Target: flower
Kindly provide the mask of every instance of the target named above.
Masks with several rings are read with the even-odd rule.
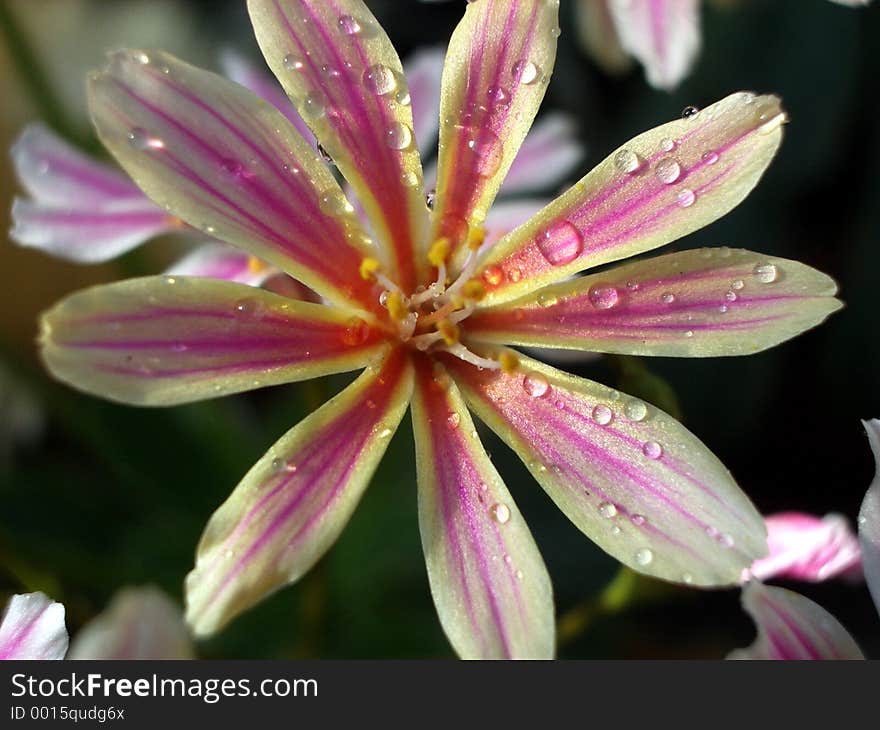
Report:
[[[549,576],[528,528],[479,440],[471,410],[512,448],[563,512],[604,550],[641,573],[697,586],[736,585],[743,570],[767,552],[763,520],[716,457],[679,423],[657,409],[597,383],[576,378],[505,348],[507,344],[654,355],[713,356],[756,353],[815,325],[839,307],[832,279],[799,263],[727,248],[680,252],[573,279],[583,269],[654,249],[712,222],[740,202],[757,182],[780,144],[785,116],[777,97],[740,93],[634,138],[534,217],[492,245],[484,241],[483,221],[542,100],[553,66],[558,28],[558,1],[479,0],[470,4],[452,38],[443,75],[437,187],[433,210],[427,210],[407,84],[392,44],[361,0],[249,0],[249,13],[266,60],[372,221],[369,234],[323,161],[276,109],[237,85],[157,51],[121,51],[89,81],[90,106],[100,138],[140,187],[171,214],[276,266],[323,296],[325,304],[296,301],[231,282],[181,277],[148,277],[93,288],[70,296],[43,316],[42,356],[53,375],[85,391],[134,405],[170,405],[363,367],[356,381],[284,435],[248,473],[206,527],[186,586],[188,622],[198,635],[209,635],[272,592],[299,578],[328,550],[346,524],[409,405],[412,413],[417,457],[419,521],[432,596],[449,642],[462,657],[550,657],[554,649],[553,601]]]
[[[628,68],[631,57],[643,65],[648,83],[656,88],[669,91],[674,90],[690,72],[699,55],[701,43],[700,0],[580,0],[577,8],[580,34],[583,45],[601,67],[610,73],[619,73]],[[871,0],[831,0],[841,5],[858,6],[867,5]]]
[[[854,639],[836,619],[818,604],[792,591],[777,587],[767,586],[756,580],[749,583],[743,590],[743,606],[758,626],[758,637],[750,647],[732,652],[729,659],[860,659],[864,658]],[[865,577],[875,605],[880,613],[880,420],[863,421],[876,464],[875,476],[864,498],[858,519],[859,535]]]
[[[68,652],[68,635],[65,624],[65,610],[62,604],[53,601],[41,592],[15,595],[10,599],[0,625],[0,659],[114,659],[193,659],[192,643],[179,607],[161,591],[152,586],[124,588],[116,594],[107,609],[88,623],[79,631]]]

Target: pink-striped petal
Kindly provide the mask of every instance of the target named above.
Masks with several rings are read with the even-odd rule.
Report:
[[[199,246],[183,258],[173,264],[165,273],[172,276],[187,276],[211,278],[241,283],[253,286],[261,286],[269,279],[278,274],[278,270],[236,248],[224,244],[207,242]]]
[[[296,132],[280,112],[239,85],[214,74],[190,66],[163,52],[121,51],[113,54],[107,71],[93,75],[89,83],[90,108],[101,140],[147,194],[163,207],[205,233],[238,246],[296,277],[335,303],[359,302],[360,306],[378,308],[372,285],[357,274],[361,261],[372,249],[364,243],[365,235],[337,183],[313,147]]]
[[[446,364],[473,411],[515,451],[547,493],[574,524],[605,551],[636,571],[671,581],[702,586],[735,585],[745,569],[767,552],[764,521],[717,458],[693,435],[667,414],[605,386],[569,375],[521,355],[517,373],[475,368],[451,357]]]
[[[0,621],[0,660],[56,660],[63,659],[68,647],[68,636],[64,622],[65,610],[62,604],[54,602],[41,592],[14,595],[10,600]]]
[[[690,71],[699,53],[701,43],[700,0],[607,0],[616,31],[622,48],[633,56],[644,66],[648,83],[657,88],[667,90],[674,90]]]
[[[753,618],[758,630],[757,639],[751,646],[732,652],[727,659],[750,660],[857,660],[865,658],[852,637],[834,617],[819,605],[799,594],[783,588],[765,585],[757,581],[751,581],[742,589],[742,607]]]
[[[558,3],[551,0],[524,3],[517,0],[485,0],[467,5],[465,16],[452,35],[444,67],[441,106],[440,152],[438,162],[437,196],[432,218],[435,237],[446,236],[462,256],[465,252],[469,229],[482,226],[491,205],[524,140],[544,96],[555,60],[558,31]]]
[[[393,256],[399,284],[407,291],[416,285],[416,271],[423,257],[414,255],[423,244],[427,221],[419,155],[414,143],[412,110],[402,65],[390,41],[362,0],[247,0],[257,40],[268,63],[305,120],[355,191],[369,218],[376,238]]]
[[[114,400],[140,405],[170,405],[360,368],[376,358],[384,346],[382,336],[354,311],[297,301],[241,284],[203,278],[149,277],[90,288],[65,298],[42,317],[42,356],[52,375],[80,390]]]
[[[395,350],[381,365],[368,368],[354,383],[283,436],[248,473],[229,498],[212,516],[197,550],[196,566],[186,579],[187,620],[197,635],[208,635],[279,588],[300,578],[332,546],[353,512],[404,413],[412,391],[412,373],[406,354]]]
[[[411,98],[414,132],[420,154],[424,157],[435,151],[439,127],[441,83],[446,49],[438,48],[426,48],[417,51],[405,61],[404,68]]]
[[[480,442],[462,397],[442,368],[434,369],[427,359],[419,362],[412,411],[416,447],[419,490],[419,523],[432,595],[442,626],[454,649],[463,658],[497,659],[504,658],[551,658],[554,651],[554,619],[552,589],[544,563],[521,514]]]
[[[512,302],[479,310],[466,322],[469,334],[487,342],[643,355],[708,357],[750,354],[775,345],[813,327],[843,305],[834,296],[838,288],[831,278],[798,262],[740,250],[721,248],[692,250],[633,262],[596,274],[552,285]]]
[[[560,112],[546,114],[539,119],[528,133],[503,182],[500,193],[509,195],[527,193],[544,190],[561,183],[581,161],[584,155],[584,147],[577,138],[574,118]]]
[[[125,588],[115,595],[109,607],[83,627],[76,635],[71,644],[68,660],[185,660],[194,658],[193,646],[180,609],[166,594],[154,587]]]
[[[308,141],[313,139],[313,134],[292,103],[274,76],[266,69],[265,71],[237,52],[227,49],[221,54],[220,63],[223,73],[232,80],[248,89],[265,101],[271,104],[283,114],[304,139]]]
[[[627,70],[632,64],[631,58],[622,47],[608,4],[608,0],[577,0],[576,13],[577,28],[581,44],[603,70],[609,74],[618,75]]]
[[[858,519],[858,528],[865,579],[879,614],[880,612],[880,419],[863,421],[876,464],[875,476],[863,500]]]
[[[781,127],[786,118],[777,97],[736,93],[708,107],[639,135],[605,159],[585,177],[528,222],[493,247],[482,262],[489,303],[507,301],[591,267],[654,249],[709,224],[737,205],[755,185],[774,156],[782,138]]]
[[[858,539],[844,516],[836,514],[829,514],[822,518],[803,513],[788,512],[766,516],[765,521],[768,533],[769,555],[755,562],[750,569],[750,575],[762,581],[772,578],[784,578],[814,582],[819,582],[841,575],[851,575],[860,571],[861,557]]]

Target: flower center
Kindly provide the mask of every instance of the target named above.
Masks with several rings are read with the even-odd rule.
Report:
[[[444,237],[435,241],[428,251],[428,261],[436,272],[436,278],[428,284],[420,286],[408,296],[384,273],[380,262],[373,258],[366,258],[361,262],[360,273],[363,278],[374,280],[384,288],[378,301],[387,309],[389,320],[396,331],[396,336],[401,344],[424,352],[445,351],[479,367],[504,370],[510,372],[516,369],[518,362],[513,352],[503,351],[495,358],[481,357],[461,342],[462,324],[473,312],[477,304],[485,295],[485,287],[475,276],[477,265],[487,246],[485,242],[485,229],[478,229],[468,237],[468,255],[457,276],[451,276],[448,266],[451,245],[449,239]]]

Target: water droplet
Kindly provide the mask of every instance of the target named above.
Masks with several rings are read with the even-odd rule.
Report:
[[[643,446],[642,450],[645,456],[653,460],[657,460],[662,456],[663,452],[662,446],[655,441],[648,441]]]
[[[515,575],[516,578],[520,581],[522,581],[524,577],[524,574],[522,570],[516,570]]]
[[[492,519],[493,519],[500,524],[505,524],[510,520],[511,514],[509,507],[503,503],[496,503],[491,507],[490,512]]]
[[[347,322],[340,336],[342,343],[349,346],[358,346],[364,344],[368,339],[370,335],[370,327],[364,320],[359,317],[351,317]]]
[[[653,560],[653,553],[650,549],[646,548],[641,548],[636,552],[635,556],[635,560],[637,564],[644,567],[650,564]]]
[[[453,430],[458,428],[460,421],[460,414],[456,412],[450,412],[447,417],[447,424],[449,428]]]
[[[536,244],[543,257],[552,265],[562,265],[570,263],[581,254],[584,241],[581,233],[570,221],[564,220],[552,225],[536,237]]]
[[[685,107],[682,111],[682,118],[689,119],[695,117],[700,111],[698,107],[689,105]]]
[[[317,119],[323,117],[326,112],[325,100],[323,96],[320,92],[315,91],[310,93],[305,97],[300,110],[303,116],[312,119]]]
[[[135,149],[141,151],[152,149],[154,150],[163,149],[165,146],[161,139],[152,136],[145,130],[139,127],[135,127],[130,130],[127,136],[130,145]]]
[[[235,315],[239,317],[249,317],[257,313],[260,307],[260,302],[256,299],[247,297],[236,301],[233,306]]]
[[[600,515],[604,518],[612,518],[617,515],[618,510],[616,506],[612,503],[604,502],[599,505],[598,510]]]
[[[409,147],[412,141],[412,132],[408,126],[399,122],[395,122],[389,128],[386,133],[386,140],[389,147],[396,150],[403,150]]]
[[[709,525],[705,529],[707,536],[713,539],[717,538],[719,534],[717,529],[713,526]]]
[[[297,71],[302,69],[304,65],[300,58],[293,54],[288,54],[283,59],[282,63],[284,68],[289,71]]]
[[[701,156],[701,160],[708,165],[712,165],[718,162],[719,156],[715,151],[711,150],[704,152]]]
[[[726,533],[721,533],[717,539],[719,544],[723,547],[728,549],[733,547],[735,543],[734,538],[730,535]]]
[[[624,414],[629,420],[638,422],[644,420],[647,415],[647,407],[645,403],[636,399],[631,399],[624,405]]]
[[[281,472],[286,471],[286,463],[284,459],[278,458],[274,458],[271,462],[271,467],[274,472]]]
[[[665,292],[660,297],[661,301],[665,304],[671,304],[675,302],[675,295],[670,292]]]
[[[603,404],[599,404],[594,407],[591,414],[594,422],[600,425],[608,425],[613,419],[614,413],[609,407]]]
[[[660,140],[660,147],[661,151],[668,152],[672,151],[676,145],[672,139],[668,138],[664,138]]]
[[[684,584],[688,584],[688,585],[693,583],[693,577],[690,573],[686,573],[682,574],[681,579]]]
[[[642,526],[646,523],[646,518],[640,514],[632,514],[630,518],[633,525],[638,526]]]
[[[678,205],[683,208],[690,207],[695,202],[696,196],[692,189],[684,188],[678,192],[677,199]]]
[[[681,168],[677,161],[670,157],[659,160],[655,167],[655,175],[663,184],[671,184],[680,178]]]
[[[508,565],[512,565],[513,559],[509,554],[505,554],[503,558],[504,562]]]
[[[503,157],[503,143],[489,128],[463,127],[462,131],[467,149],[474,155],[474,166],[480,176],[485,177],[492,177],[500,168]]]
[[[538,67],[530,61],[522,59],[516,62],[512,68],[512,73],[513,79],[519,83],[527,85],[532,83],[537,79],[539,72]]]
[[[413,187],[417,186],[419,181],[418,177],[415,172],[408,170],[403,172],[401,176],[401,182],[407,187]]]
[[[755,266],[753,270],[755,277],[762,283],[773,283],[778,277],[778,268],[773,264],[763,264]]]
[[[135,61],[143,65],[146,65],[150,63],[150,58],[146,53],[142,52],[136,52],[133,56]]]
[[[511,102],[509,91],[504,86],[489,86],[488,93],[489,100],[497,107],[507,108]]]
[[[377,64],[367,68],[363,75],[363,84],[368,90],[381,96],[388,94],[395,90],[397,86],[397,81],[393,70],[386,66],[381,64]]]
[[[612,534],[616,535],[620,535],[621,529],[618,525],[614,525],[611,529]]]
[[[377,433],[378,438],[383,439],[389,438],[393,432],[391,428],[386,427],[382,429]]]
[[[734,280],[731,284],[731,288],[734,290],[738,290],[736,291],[743,289],[744,285],[744,281],[741,279],[736,279],[738,280]]]
[[[728,312],[730,308],[726,305],[720,305],[718,309],[719,313],[724,314]]]
[[[403,88],[398,90],[395,96],[397,103],[403,106],[409,106],[411,103],[411,97],[410,93],[407,88]]]
[[[360,24],[357,19],[349,15],[343,15],[339,17],[338,22],[340,28],[344,34],[351,36],[359,34],[362,29]]]
[[[542,292],[538,294],[536,300],[538,305],[542,307],[548,307],[556,305],[558,302],[558,297],[552,294]]]
[[[737,300],[737,294],[732,290],[730,290],[725,293],[725,300],[729,302],[733,302]]]
[[[639,157],[635,152],[627,149],[622,149],[616,153],[613,159],[615,167],[621,172],[628,174],[634,173],[640,168],[641,164]]]
[[[500,267],[492,265],[486,268],[482,273],[482,277],[485,282],[491,286],[498,286],[504,279],[504,272]]]
[[[523,379],[523,387],[526,393],[533,397],[543,397],[548,391],[550,386],[546,377],[540,373],[530,372],[525,375]]]

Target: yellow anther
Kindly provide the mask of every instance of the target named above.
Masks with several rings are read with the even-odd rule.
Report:
[[[481,282],[475,279],[473,279],[466,282],[462,287],[461,291],[463,296],[468,299],[475,301],[480,301],[485,297],[486,293],[485,288]]]
[[[359,271],[361,277],[365,280],[370,280],[380,267],[380,263],[376,258],[366,257],[361,262]]]
[[[436,329],[441,335],[446,345],[451,346],[459,342],[460,331],[458,326],[444,319],[437,323]]]
[[[516,354],[508,350],[504,350],[498,357],[498,361],[503,372],[510,374],[515,373],[519,366],[519,359]]]
[[[268,265],[260,259],[255,256],[249,256],[247,263],[247,267],[250,272],[256,274],[266,270],[268,267]]]
[[[404,320],[410,312],[404,303],[403,298],[399,291],[388,291],[385,301],[385,305],[390,315],[397,320]]]
[[[448,238],[442,237],[434,242],[430,248],[428,254],[429,262],[435,267],[439,267],[445,263],[450,251],[450,242]]]
[[[476,250],[480,248],[484,242],[487,234],[486,228],[482,226],[475,226],[470,229],[467,242],[469,249]]]

